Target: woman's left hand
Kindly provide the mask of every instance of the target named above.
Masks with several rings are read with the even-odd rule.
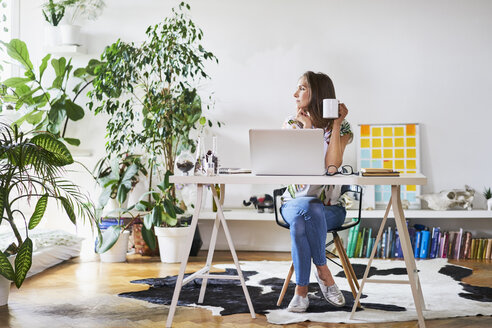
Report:
[[[339,114],[338,118],[334,120],[334,123],[337,124],[341,125],[343,121],[348,114],[348,110],[344,103],[340,103],[339,106]]]

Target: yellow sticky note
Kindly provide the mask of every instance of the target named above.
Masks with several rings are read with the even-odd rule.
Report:
[[[394,131],[394,135],[397,136],[404,136],[404,128],[402,127],[395,127]]]
[[[404,160],[395,160],[395,169],[400,170],[405,168],[404,165]]]
[[[404,158],[404,150],[402,149],[395,149],[395,158]]]
[[[383,150],[384,158],[393,158],[393,150],[391,149],[385,149]]]
[[[395,147],[404,147],[404,139],[402,138],[395,138],[395,143],[394,141]]]
[[[407,138],[407,147],[416,147],[416,139],[414,138]]]
[[[408,160],[406,162],[408,170],[409,169],[416,169],[416,160]]]
[[[406,126],[406,135],[409,136],[415,136],[416,134],[416,129],[415,125],[411,124],[407,125]]]
[[[369,148],[370,146],[370,139],[366,138],[361,138],[361,148]]]
[[[393,140],[390,138],[385,138],[384,137],[383,142],[384,147],[393,147]]]
[[[372,152],[372,158],[379,158],[383,157],[381,155],[381,150],[379,149],[373,149]]]
[[[417,172],[415,171],[407,171],[407,173],[411,174],[415,174]]]
[[[406,150],[407,154],[407,158],[416,158],[416,149],[411,148]]]
[[[368,125],[361,125],[361,136],[370,136],[370,126]]]
[[[384,127],[383,130],[383,136],[393,136],[393,128],[391,127]]]
[[[384,160],[383,163],[383,167],[387,169],[392,169],[393,167],[393,161],[391,160]]]
[[[381,147],[381,139],[377,138],[376,138],[372,140],[372,146],[375,147]]]
[[[416,185],[407,185],[406,188],[407,191],[416,191]]]
[[[381,136],[381,128],[377,127],[373,127],[372,130],[372,136]]]

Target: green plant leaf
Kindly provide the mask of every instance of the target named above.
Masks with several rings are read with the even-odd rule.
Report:
[[[105,188],[104,188],[100,195],[98,199],[98,207],[100,208],[104,208],[108,202],[110,198],[112,192],[111,187],[107,187]]]
[[[0,250],[0,275],[4,276],[7,279],[13,281],[15,280],[15,274],[12,266],[6,255],[2,252]]]
[[[162,219],[163,209],[161,205],[158,205],[154,207],[151,213],[152,217],[152,222],[154,225],[159,227],[161,225],[162,221]]]
[[[124,203],[126,201],[128,193],[129,193],[129,189],[124,185],[122,185],[120,184],[117,191],[117,199],[120,204]]]
[[[68,138],[64,137],[66,138],[60,138],[69,144],[75,146],[79,146],[80,144],[80,139],[72,138]]]
[[[4,193],[5,187],[4,189],[3,185],[0,185],[0,225],[3,219],[4,205]],[[3,157],[2,155],[1,157]]]
[[[30,60],[28,50],[26,44],[22,41],[18,39],[12,39],[9,43],[1,42],[5,46],[7,50],[8,55],[13,59],[19,62],[27,71],[30,71],[34,68]]]
[[[55,71],[56,76],[58,77],[62,77],[65,75],[66,65],[66,58],[62,57],[58,58],[60,59],[53,58],[55,59],[52,59],[51,64],[53,67]]]
[[[146,228],[150,231],[153,225],[153,217],[152,213],[151,213],[144,215],[144,221],[143,219],[144,227]]]
[[[103,253],[109,250],[117,241],[123,229],[121,226],[117,225],[112,225],[114,226],[109,226],[106,230],[102,235],[102,243],[100,243],[100,247],[96,250],[99,254]]]
[[[39,76],[40,74],[39,80],[41,80],[45,70],[46,70],[47,66],[47,64],[50,58],[51,58],[51,54],[47,54],[42,60],[42,62],[39,69]]]
[[[32,264],[32,258],[33,246],[32,242],[28,236],[26,238],[20,247],[15,260],[15,279],[14,281],[17,288],[20,288]]]
[[[153,250],[156,248],[157,244],[156,237],[152,230],[151,229],[147,229],[144,224],[141,231],[142,232],[142,236],[144,240],[149,247],[149,248]]]
[[[199,123],[202,125],[205,125],[207,121],[208,120],[204,117],[200,117]]]
[[[41,196],[38,201],[35,207],[34,213],[32,215],[29,221],[28,227],[30,231],[31,230],[34,229],[39,223],[43,217],[47,206],[48,198],[48,194],[44,194],[46,195]]]
[[[138,166],[135,164],[131,164],[126,170],[123,175],[121,183],[122,184],[128,189],[131,189],[132,187],[132,178],[138,174]]]
[[[29,124],[36,125],[43,120],[44,112],[42,111],[33,110],[33,111],[25,115],[25,119]]]
[[[72,102],[72,101],[68,99],[65,101],[64,108],[65,110],[67,115],[71,120],[76,121],[81,120],[84,116],[84,111],[82,107]]]
[[[61,166],[72,164],[74,162],[70,152],[66,146],[60,141],[51,135],[46,133],[42,133],[35,136],[31,139],[31,142],[43,148],[51,153],[54,157],[54,165]]]
[[[26,85],[24,84],[31,81],[31,79],[30,78],[14,77],[13,77],[1,82],[7,87],[9,87],[16,88],[22,85]]]
[[[165,199],[164,202],[164,206],[167,214],[172,218],[176,218],[176,214],[175,212],[173,203],[168,199]]]
[[[74,224],[76,224],[76,217],[74,211],[73,206],[66,198],[62,197],[59,198],[69,218],[72,222]]]

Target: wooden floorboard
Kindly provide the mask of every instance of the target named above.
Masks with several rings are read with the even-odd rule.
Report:
[[[8,306],[0,307],[0,327],[27,328],[54,327],[164,327],[167,314],[167,307],[115,296],[119,293],[147,289],[146,285],[130,284],[131,280],[178,274],[179,264],[162,264],[157,257],[142,257],[138,255],[128,256],[128,263],[100,263],[96,258],[89,260],[74,259],[49,269],[25,281],[24,285],[18,291],[13,285]],[[264,315],[258,315],[256,319],[251,319],[250,314],[241,314],[226,316],[212,316],[209,310],[184,307],[177,310],[173,327],[343,327],[347,328],[356,327],[417,327],[417,321],[376,324],[329,324],[308,322],[292,325],[281,326],[269,324]],[[458,261],[452,260],[449,262],[473,268],[474,272],[472,276],[465,278],[464,282],[480,286],[492,286],[492,261],[481,262],[475,261]],[[452,319],[426,320],[427,327],[492,327],[492,317],[461,317]],[[239,260],[290,260],[290,253],[252,252],[238,252]],[[206,259],[206,252],[200,252],[198,257],[191,257],[187,270],[191,272],[202,267]],[[233,263],[229,252],[216,252],[213,263]]]

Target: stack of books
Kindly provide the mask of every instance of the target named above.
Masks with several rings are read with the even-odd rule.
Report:
[[[392,169],[378,168],[362,168],[361,170],[362,176],[399,176],[400,174],[399,172]]]

